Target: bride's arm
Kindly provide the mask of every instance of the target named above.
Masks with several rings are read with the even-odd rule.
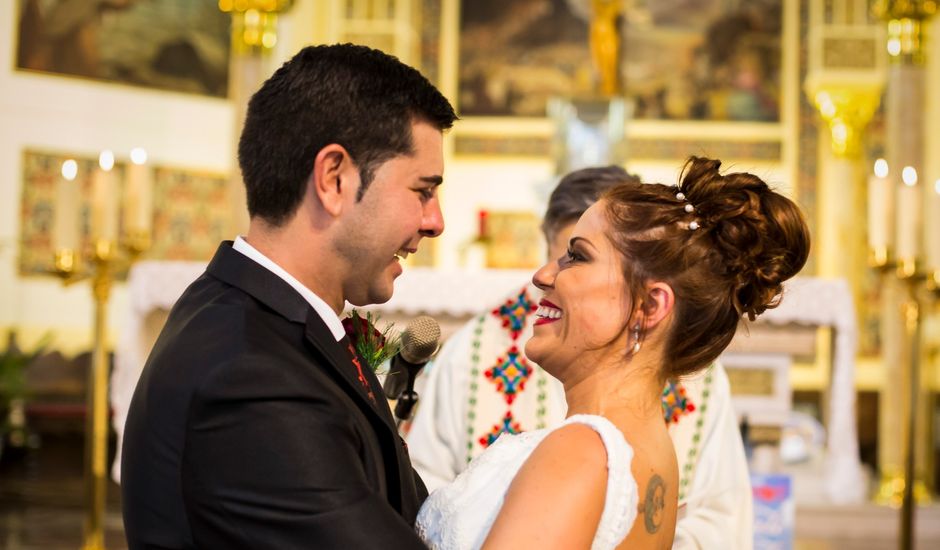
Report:
[[[483,546],[484,550],[511,548],[569,549],[576,548],[590,548],[599,524],[605,501],[607,480],[607,451],[596,430],[581,424],[571,424],[552,432],[540,443],[518,472],[507,493],[504,504]]]

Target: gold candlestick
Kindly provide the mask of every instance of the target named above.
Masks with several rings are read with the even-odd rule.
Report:
[[[55,258],[55,274],[62,278],[64,284],[69,285],[89,279],[94,301],[94,325],[92,363],[89,371],[86,404],[87,411],[85,449],[86,514],[84,524],[84,535],[83,550],[104,550],[104,517],[106,506],[107,482],[107,466],[109,406],[108,402],[109,370],[109,357],[107,343],[107,310],[113,284],[117,274],[128,269],[149,245],[149,234],[131,232],[126,237],[121,250],[117,249],[114,242],[104,239],[94,239],[92,244],[86,251],[84,262],[80,261],[83,255],[75,250],[67,249],[57,250]]]

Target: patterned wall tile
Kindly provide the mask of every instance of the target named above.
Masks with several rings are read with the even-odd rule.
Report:
[[[152,169],[154,204],[152,246],[144,255],[147,259],[208,261],[222,239],[232,237],[223,233],[231,216],[228,206],[226,191],[227,179],[226,175],[195,170],[157,166]],[[81,245],[84,250],[89,246],[89,227],[92,172],[97,163],[96,159],[75,155],[27,150],[23,155],[23,172],[21,200],[19,270],[22,275],[43,275],[52,271],[54,252],[52,238],[56,206],[56,185],[60,178],[62,163],[68,159],[75,159],[79,166],[77,181],[81,188],[81,201],[78,206],[81,223]],[[124,163],[115,163],[118,181],[124,182]]]

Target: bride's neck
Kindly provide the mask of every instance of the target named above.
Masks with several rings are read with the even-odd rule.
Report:
[[[610,416],[626,413],[634,417],[653,417],[662,418],[661,392],[663,385],[659,378],[661,366],[658,361],[650,361],[641,356],[636,356],[628,360],[613,361],[603,365],[596,365],[580,379],[565,383],[565,395],[568,406],[568,416],[579,414],[588,414]]]

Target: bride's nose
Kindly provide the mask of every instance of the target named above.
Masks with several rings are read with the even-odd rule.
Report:
[[[535,286],[544,291],[553,287],[555,278],[558,271],[558,263],[555,261],[549,261],[540,268],[532,277],[532,281]]]

